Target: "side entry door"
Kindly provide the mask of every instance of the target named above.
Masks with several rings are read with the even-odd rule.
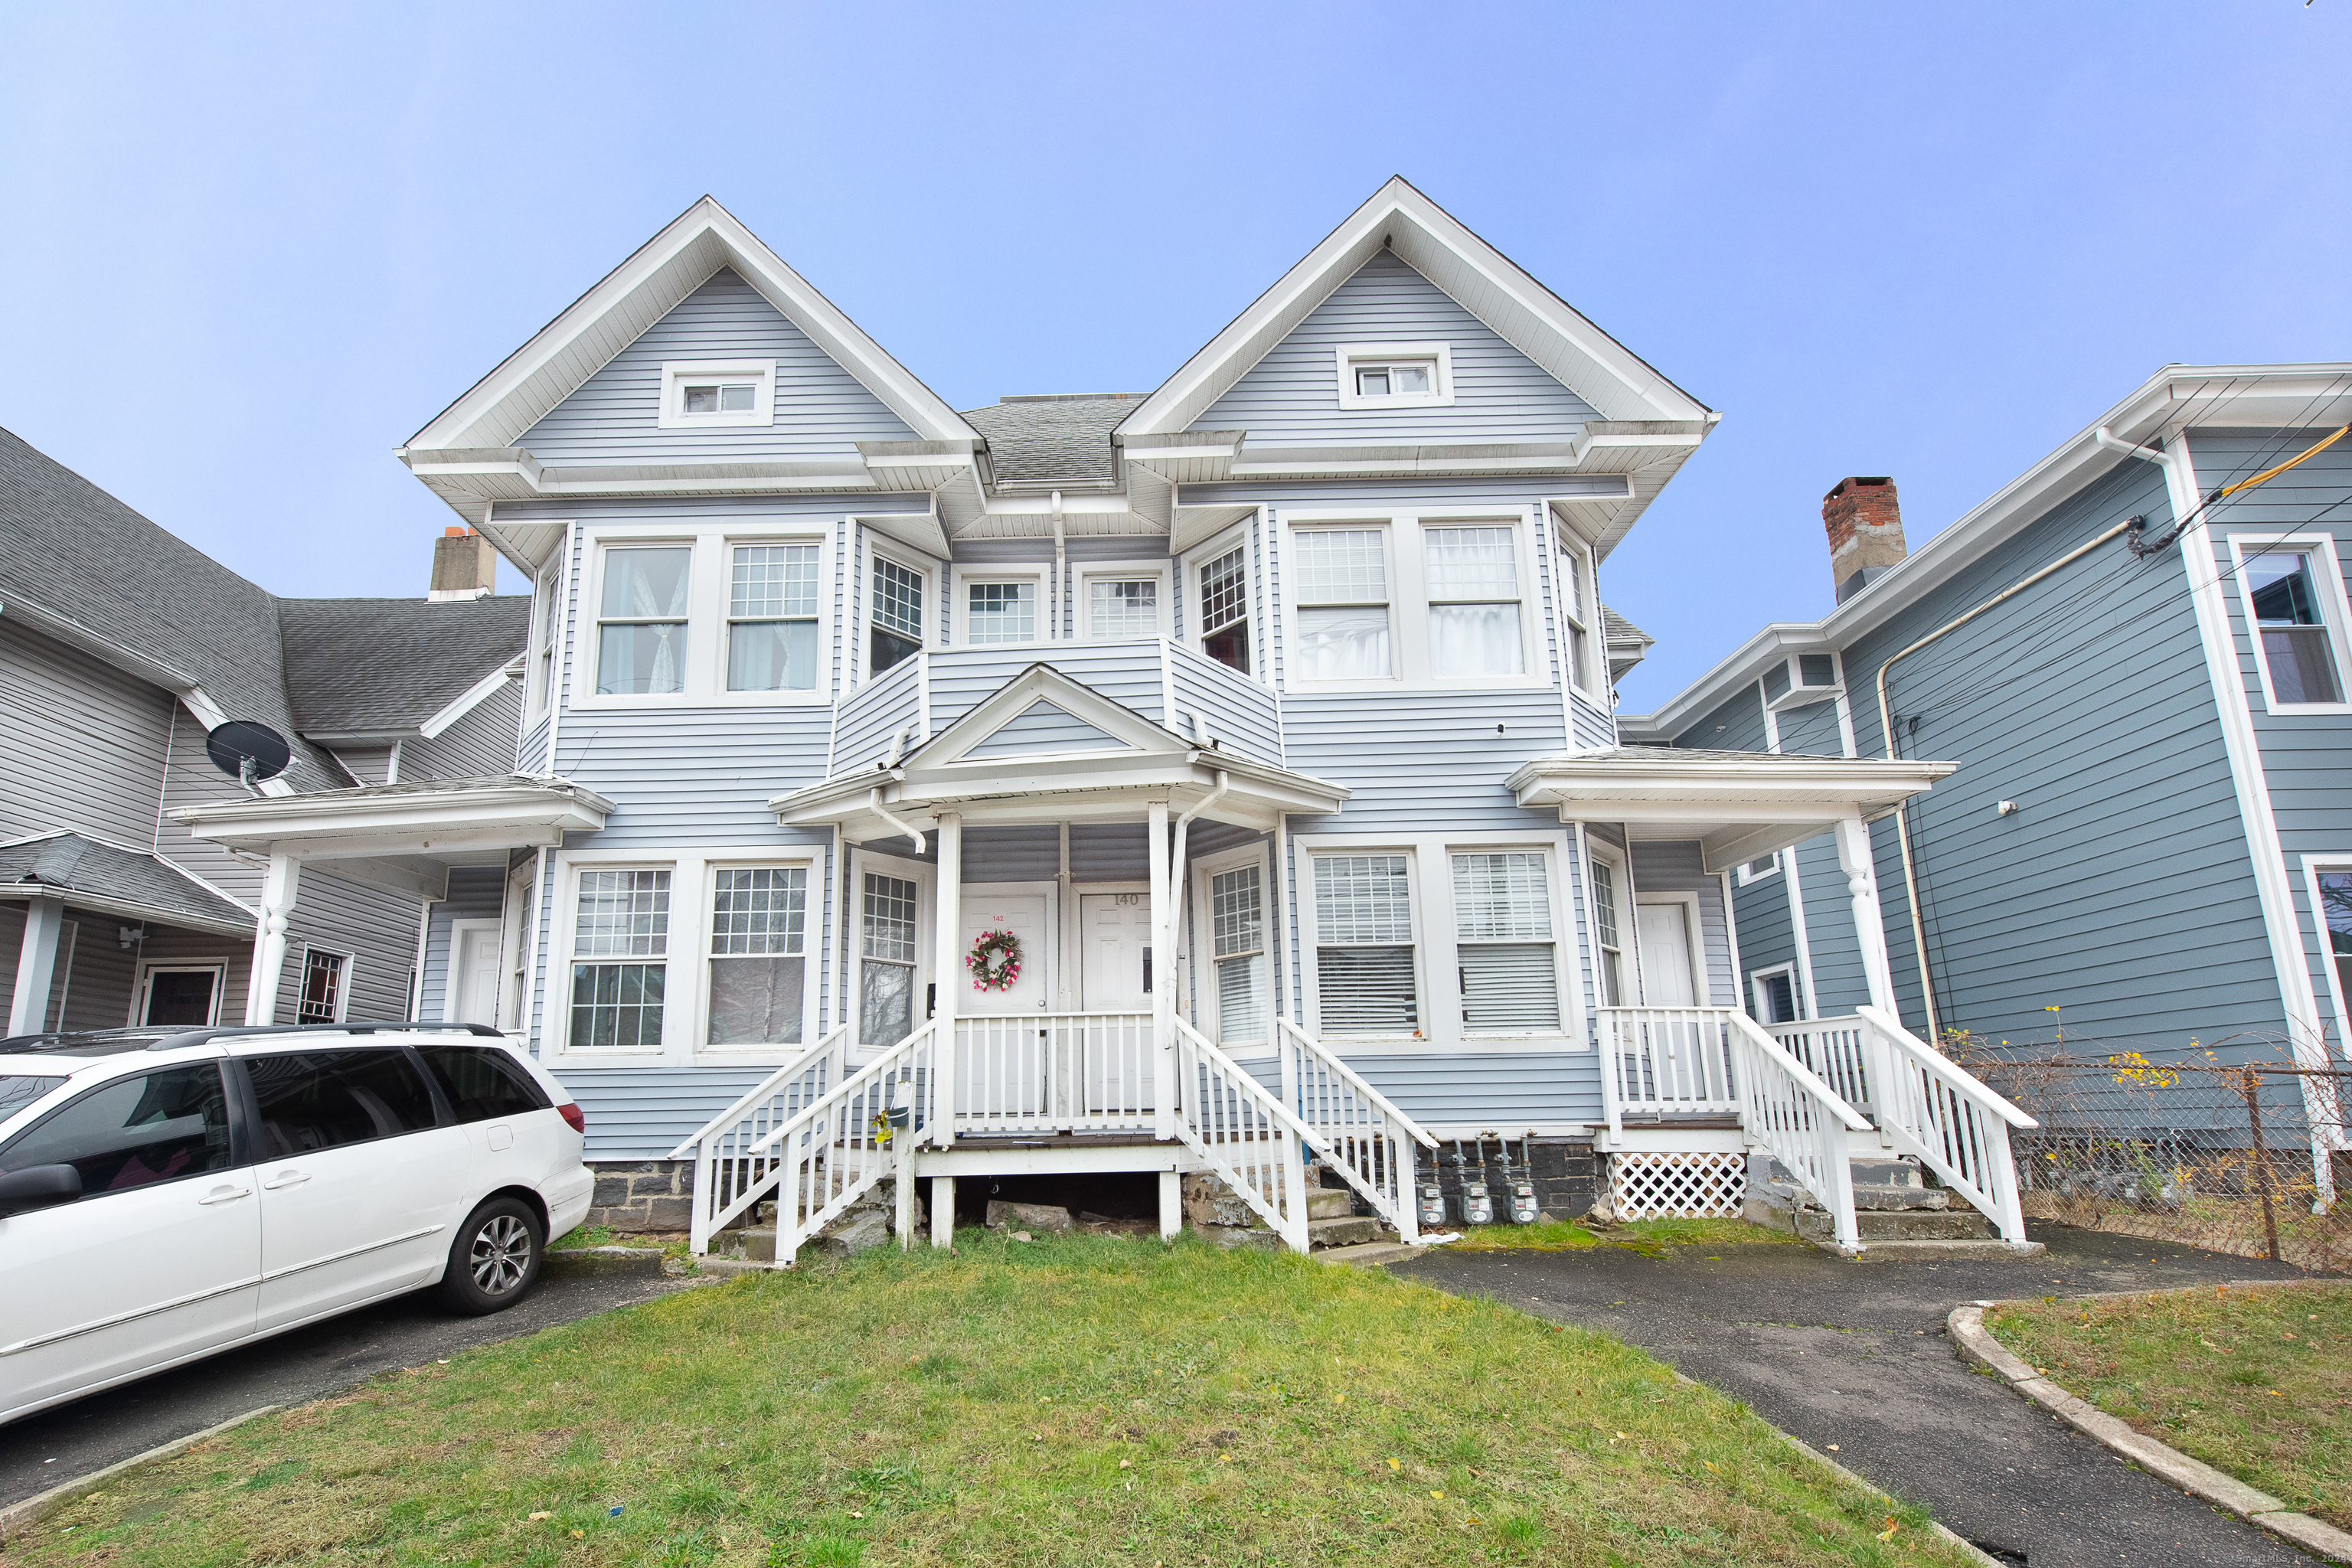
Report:
[[[267,1331],[429,1282],[446,1256],[459,1214],[452,1213],[473,1162],[463,1129],[441,1123],[432,1092],[413,1058],[402,1049],[380,1047],[263,1054],[241,1058],[255,1105],[263,1271],[258,1305],[258,1326]]]
[[[254,1331],[260,1258],[259,1207],[253,1171],[243,1166],[218,1059],[109,1079],[58,1108],[0,1148],[0,1173],[57,1163],[73,1164],[83,1180],[79,1200],[0,1218],[0,1258],[11,1287],[0,1294],[0,1414],[142,1373],[240,1339]]]

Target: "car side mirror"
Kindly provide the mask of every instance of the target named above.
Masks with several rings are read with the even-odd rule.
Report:
[[[54,1163],[29,1167],[0,1175],[0,1217],[75,1201],[82,1194],[83,1185],[79,1171],[70,1163]]]

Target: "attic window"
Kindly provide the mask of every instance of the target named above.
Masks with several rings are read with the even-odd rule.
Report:
[[[1437,342],[1343,344],[1337,352],[1339,401],[1342,407],[1375,408],[1451,405],[1453,396],[1449,344]]]
[[[772,360],[729,362],[675,362],[663,364],[658,426],[665,428],[767,426],[772,423]]]

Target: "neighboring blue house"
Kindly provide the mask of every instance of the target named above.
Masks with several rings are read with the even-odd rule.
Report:
[[[1296,1247],[1313,1235],[1297,1152],[1302,1142],[1408,1236],[1412,1164],[1450,1138],[1528,1141],[1560,1206],[1581,1206],[1559,1175],[1604,1152],[1620,1209],[1738,1205],[1752,1151],[1797,1172],[1855,1244],[1846,1149],[1914,1155],[1937,1135],[1844,1100],[1827,1080],[1855,1050],[1950,1077],[1925,1046],[1862,1016],[1784,1048],[1740,1012],[1727,868],[1890,809],[1948,770],[1932,762],[1680,754],[1619,745],[1609,686],[1648,640],[1601,607],[1598,569],[1717,417],[1406,184],[1391,182],[1150,394],[1019,397],[961,414],[947,405],[714,202],[699,201],[415,436],[400,454],[416,476],[530,577],[538,597],[513,774],[191,812],[195,832],[293,867],[343,856],[449,868],[425,963],[427,1015],[494,1018],[541,1055],[583,1106],[614,1224],[692,1223],[696,1241],[772,1196],[791,1245],[871,1187],[908,1147],[943,1226],[958,1178],[1153,1173],[1171,1226],[1181,1175],[1213,1173]],[[2018,1242],[2000,1157],[1952,1176]],[[884,1147],[873,1130],[900,1099],[918,1132]],[[1875,908],[1866,856],[1850,898]]]
[[[2342,564],[2352,523],[2352,438],[2320,447],[2352,419],[2352,364],[2167,367],[1983,504],[1906,555],[1892,482],[1875,477],[1843,479],[1824,502],[1839,606],[1821,622],[1770,624],[1654,714],[1620,716],[1626,740],[1680,748],[1874,757],[1920,754],[1959,763],[1949,780],[1871,827],[1885,930],[1860,941],[1834,847],[1825,837],[1741,867],[1734,896],[1744,1004],[1766,1025],[1844,1013],[1867,997],[1864,948],[1884,942],[1903,1022],[1922,1036],[1963,1029],[1983,1044],[2051,1049],[2059,1029],[2075,1050],[2176,1055],[2195,1042],[2230,1062],[2292,1056],[2307,1067],[2345,1066],[2352,991],[2352,626]]]

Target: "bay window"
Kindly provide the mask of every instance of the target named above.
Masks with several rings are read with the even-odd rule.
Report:
[[[667,981],[667,948],[671,872],[667,869],[597,869],[580,872],[572,949],[569,1048],[578,1050],[603,1048],[657,1048],[662,1044]]]
[[[720,868],[713,876],[707,1042],[716,1047],[801,1043],[803,1037],[808,871],[804,867]]]
[[[1289,592],[1290,682],[1301,686],[1361,686],[1386,681],[1423,689],[1478,683],[1525,686],[1549,683],[1536,658],[1528,521],[1522,517],[1412,515],[1365,518],[1294,510],[1284,514],[1289,535],[1285,581]],[[1576,601],[1570,617],[1571,658],[1596,656],[1597,644],[1584,633],[1595,610],[1588,599]]]
[[[1457,947],[1456,959],[1465,1030],[1476,1032],[1556,1032],[1560,1026],[1559,984],[1547,858],[1541,851],[1455,853],[1452,857]]]
[[[834,546],[820,522],[774,518],[769,538],[721,523],[632,527],[627,534],[590,524],[576,593],[552,567],[537,588],[545,595],[545,622],[535,634],[534,695],[569,672],[572,705],[622,710],[659,706],[777,706],[821,703],[829,700]],[[563,605],[579,605],[578,657],[564,656]]]
[[[685,690],[692,549],[689,545],[610,547],[604,552],[596,690],[598,695],[675,694]]]
[[[1332,1036],[1420,1036],[1421,1017],[1412,910],[1411,857],[1402,854],[1314,856],[1317,993],[1321,1032]]]
[[[1525,673],[1517,549],[1513,529],[1507,526],[1431,527],[1424,529],[1432,671],[1439,679],[1489,676],[1516,676]]]
[[[1310,681],[1386,679],[1391,676],[1391,623],[1385,528],[1309,528],[1297,532],[1294,551],[1297,605],[1297,679]]]
[[[809,690],[817,686],[819,547],[814,544],[738,545],[732,548],[728,627],[728,689],[733,691]]]

